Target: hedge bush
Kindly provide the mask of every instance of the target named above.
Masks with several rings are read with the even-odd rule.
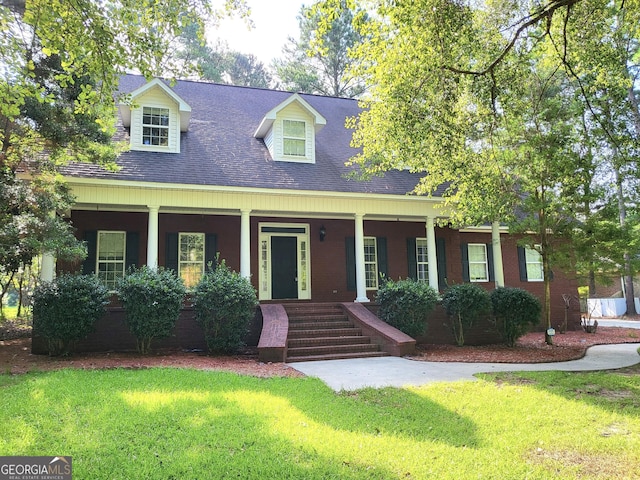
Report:
[[[427,330],[427,317],[434,309],[439,299],[437,291],[424,282],[408,279],[396,281],[388,280],[379,288],[376,299],[380,306],[378,314],[381,319],[410,336],[415,338],[425,334]]]
[[[33,297],[33,332],[47,339],[49,355],[53,356],[69,354],[75,343],[84,338],[93,331],[95,322],[105,314],[105,308],[109,301],[109,293],[107,289],[98,279],[95,275],[76,275],[64,274],[49,282],[42,283],[35,289]]]
[[[173,270],[160,268],[154,269],[144,266],[142,268],[129,270],[125,276],[118,284],[118,293],[126,314],[126,321],[130,330],[137,340],[137,348],[140,353],[145,354],[149,353],[152,340],[169,336],[174,328],[180,314],[186,291],[182,279],[178,277]]]
[[[509,346],[514,346],[519,337],[528,332],[529,328],[539,322],[542,308],[539,299],[529,292],[522,289],[510,287],[502,287],[494,290],[490,294],[493,310],[493,314],[499,331],[505,343]]]
[[[491,312],[491,303],[489,293],[481,287],[472,283],[464,283],[450,286],[444,293],[442,299],[442,305],[450,319],[453,333],[457,344],[460,346],[464,345],[464,335],[465,329],[471,328],[478,318]]]
[[[204,274],[193,292],[193,302],[196,320],[203,328],[207,345],[210,352],[217,353],[234,353],[243,347],[258,303],[255,290],[248,279],[229,269],[223,260],[213,269]]]

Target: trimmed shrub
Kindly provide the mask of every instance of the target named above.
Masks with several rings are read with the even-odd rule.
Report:
[[[109,301],[109,293],[107,289],[98,279],[95,275],[75,275],[65,274],[58,277],[51,282],[44,282],[35,289],[33,297],[33,332],[47,339],[49,355],[53,356],[69,354],[75,343],[84,338],[93,331],[95,322],[105,314],[105,308]]]
[[[452,329],[457,345],[464,346],[464,333],[465,329],[471,328],[478,318],[491,312],[491,303],[489,293],[484,289],[476,284],[468,283],[451,285],[444,293],[442,299],[442,305],[450,319]]]
[[[182,279],[178,277],[173,270],[160,268],[154,269],[144,266],[142,268],[129,270],[125,276],[118,284],[119,297],[123,305],[126,315],[126,321],[130,330],[137,340],[137,348],[140,353],[145,354],[149,353],[152,340],[169,336],[174,328],[180,314],[186,291]]]
[[[427,330],[427,317],[434,309],[439,299],[438,292],[424,282],[407,279],[396,281],[388,280],[379,288],[376,299],[380,305],[378,316],[387,323],[414,338],[423,335]]]
[[[541,304],[538,298],[526,291],[522,289],[510,287],[500,287],[491,292],[490,296],[493,308],[493,312],[497,327],[505,343],[509,346],[514,346],[518,338],[528,332],[530,327],[538,323],[540,319],[541,309]]]
[[[229,269],[223,259],[214,270],[210,270],[203,276],[193,292],[193,302],[196,321],[202,326],[209,351],[215,353],[234,353],[243,347],[258,303],[255,290],[248,279],[243,278],[240,274]]]

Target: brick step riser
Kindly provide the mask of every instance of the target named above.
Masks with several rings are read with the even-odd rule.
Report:
[[[321,346],[307,347],[287,348],[287,358],[299,356],[319,355],[330,354],[351,353],[355,354],[365,352],[375,352],[379,351],[379,346],[375,344],[362,344],[358,345],[335,345]]]
[[[289,331],[309,330],[328,329],[343,329],[354,328],[353,324],[347,321],[340,322],[336,321],[334,322],[309,322],[289,323]]]
[[[305,322],[328,321],[349,321],[348,317],[343,314],[338,314],[334,315],[319,315],[289,316],[288,318],[290,324]]]
[[[371,344],[370,337],[360,336],[340,336],[338,337],[306,337],[291,339],[287,342],[288,349],[289,348],[321,346],[342,345],[348,345]]]
[[[295,338],[314,337],[331,337],[354,336],[358,336],[362,334],[361,329],[357,328],[347,328],[343,329],[327,329],[305,330],[290,330],[288,336],[289,339]]]
[[[359,352],[355,354],[345,353],[334,354],[320,355],[314,355],[294,357],[288,357],[286,361],[289,363],[307,361],[335,360],[340,359],[363,358],[370,358],[387,356],[386,352]]]
[[[344,314],[344,310],[339,307],[319,307],[315,308],[311,307],[296,308],[286,307],[285,305],[285,310],[288,315],[297,315],[320,314]]]

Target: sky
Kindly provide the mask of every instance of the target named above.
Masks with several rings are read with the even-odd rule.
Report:
[[[297,39],[299,34],[297,16],[303,4],[312,4],[311,0],[304,1],[298,0],[245,0],[251,10],[251,18],[255,26],[250,31],[243,20],[235,19],[224,19],[217,28],[208,32],[208,40],[215,42],[217,38],[226,41],[230,49],[246,54],[253,54],[264,64],[268,66],[274,58],[282,57],[282,48],[286,43],[289,35]]]

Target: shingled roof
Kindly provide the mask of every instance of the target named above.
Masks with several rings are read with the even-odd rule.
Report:
[[[412,191],[419,180],[419,175],[396,171],[365,181],[350,180],[347,175],[352,169],[344,164],[358,152],[350,146],[352,131],[345,128],[345,119],[359,113],[357,100],[302,94],[303,98],[326,119],[326,125],[316,136],[316,164],[273,161],[263,140],[252,136],[265,114],[291,96],[290,92],[179,80],[171,89],[192,107],[189,129],[181,134],[181,153],[161,153],[138,151],[129,151],[122,154],[117,161],[121,168],[118,172],[110,172],[91,164],[72,164],[64,170],[66,176],[144,182],[233,187],[244,187],[404,195]],[[141,87],[146,81],[143,76],[127,75],[121,79],[120,90],[126,93]],[[120,132],[128,140],[128,131],[120,124]]]

